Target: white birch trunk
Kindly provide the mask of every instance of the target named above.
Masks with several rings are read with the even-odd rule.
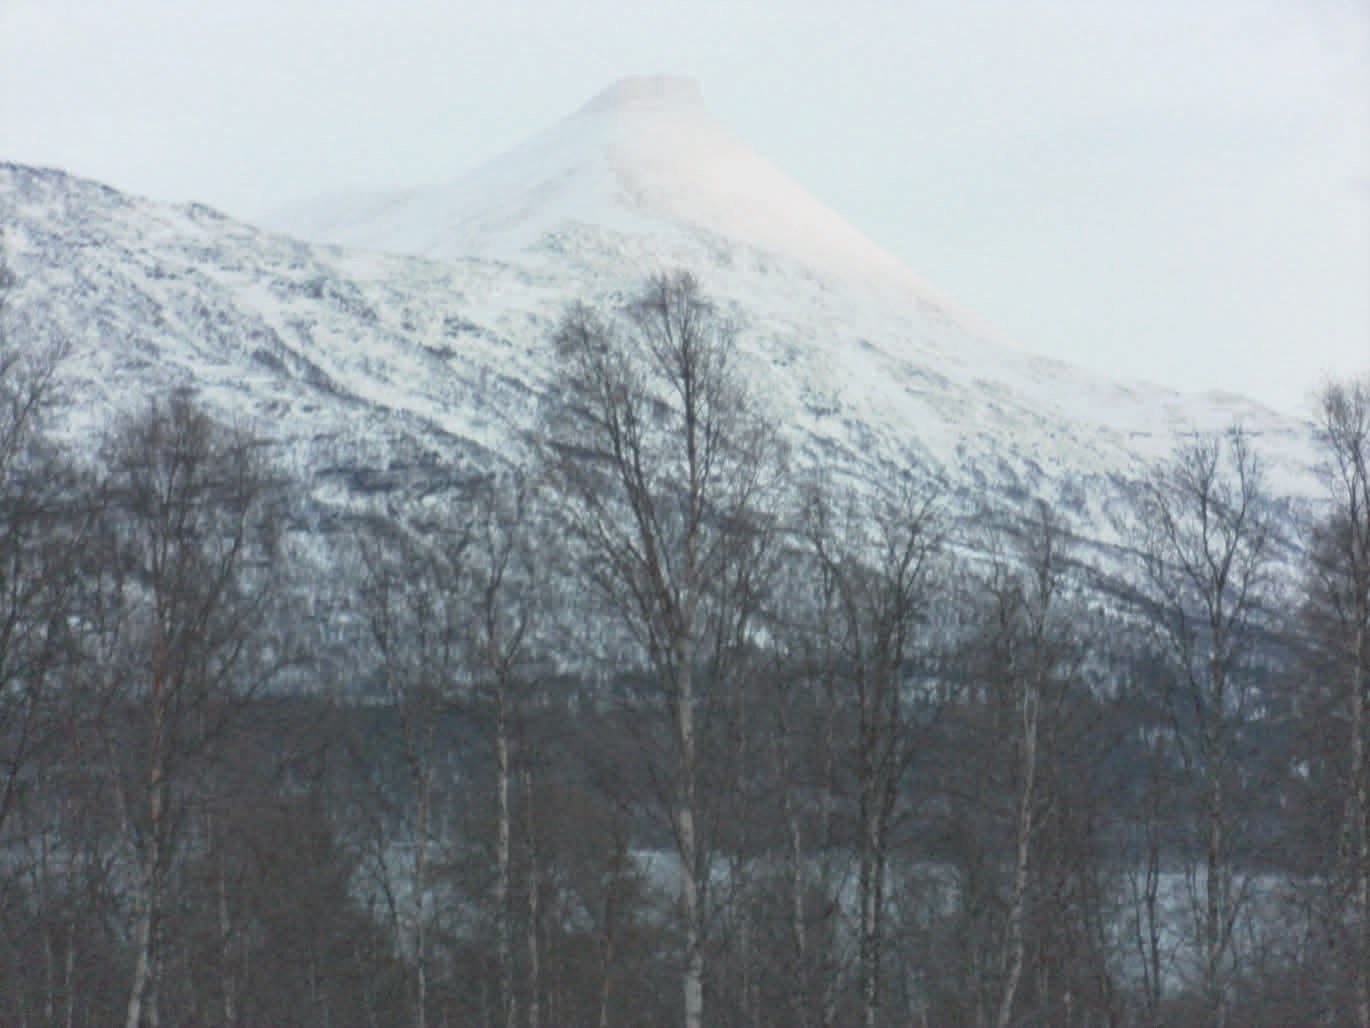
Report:
[[[702,945],[702,920],[699,851],[696,827],[695,736],[692,662],[693,647],[688,640],[681,640],[681,667],[676,703],[677,730],[680,749],[679,759],[680,791],[677,814],[677,827],[682,870],[681,895],[685,935],[685,963],[683,975],[684,1028],[702,1028],[704,960]]]
[[[159,678],[153,689],[154,727],[152,744],[153,762],[148,781],[148,837],[144,847],[135,929],[135,959],[133,977],[126,1012],[125,1028],[142,1028],[159,1023],[156,998],[158,963],[157,947],[165,865],[169,858],[166,816],[166,761],[164,752],[166,731],[162,689]]]
[[[522,774],[527,811],[525,825],[528,855],[528,892],[526,945],[529,965],[528,979],[527,1028],[541,1028],[541,965],[538,933],[539,921],[539,857],[532,800],[532,774],[525,768]]]
[[[998,1028],[1008,1028],[1012,1020],[1013,1007],[1023,968],[1025,952],[1024,923],[1031,871],[1032,839],[1035,829],[1035,802],[1038,738],[1040,726],[1040,690],[1037,681],[1024,684],[1020,708],[1022,735],[1022,753],[1021,780],[1015,829],[1016,839],[1013,887],[1007,920],[1003,977],[999,1006],[996,1021]]]
[[[511,864],[510,755],[505,691],[501,686],[496,697],[497,818],[496,945],[500,984],[501,1021],[505,1028],[513,1028],[516,1018],[516,1004],[513,989],[510,912]]]
[[[1367,743],[1366,676],[1363,662],[1370,644],[1366,637],[1368,616],[1363,609],[1356,629],[1352,654],[1353,662],[1351,678],[1351,741],[1350,768],[1353,810],[1352,814],[1354,866],[1353,873],[1358,951],[1353,975],[1358,1028],[1370,1028],[1370,770],[1367,766]],[[1365,557],[1370,564],[1370,552]]]

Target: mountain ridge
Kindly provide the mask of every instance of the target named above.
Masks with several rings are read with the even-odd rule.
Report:
[[[1257,437],[1281,493],[1315,495],[1315,449],[1311,425],[1232,395],[1186,396],[1143,383],[1118,382],[1006,346],[712,119],[692,78],[649,76],[618,81],[553,125],[448,186],[382,195],[314,219],[314,243],[237,221],[203,206],[156,204],[59,171],[0,164],[0,218],[18,285],[10,304],[14,332],[35,344],[67,342],[71,403],[60,419],[73,440],[160,389],[192,387],[213,408],[276,441],[290,466],[310,476],[342,467],[338,480],[404,482],[454,468],[526,459],[555,363],[550,337],[568,302],[617,305],[656,272],[688,270],[740,328],[739,365],[758,401],[780,426],[799,465],[863,483],[906,469],[968,499],[984,490],[1072,506],[1080,519],[1106,525],[1125,481],[1188,434],[1241,423]],[[319,487],[330,503],[350,503],[346,493]]]
[[[353,464],[362,477],[384,477],[400,465],[465,466],[518,458],[537,426],[539,398],[553,370],[549,337],[567,301],[614,303],[635,291],[643,281],[632,251],[649,243],[600,228],[561,238],[563,261],[434,260],[312,245],[235,221],[206,207],[156,204],[59,172],[2,165],[0,196],[9,260],[19,282],[10,303],[11,333],[35,344],[66,342],[72,351],[64,371],[73,400],[60,419],[73,439],[90,435],[99,422],[166,388],[193,387],[214,409],[279,441],[291,466],[307,472]],[[744,326],[739,357],[756,395],[787,435],[798,460],[859,482],[904,467],[968,493],[978,481],[1055,502],[1082,493],[1099,516],[1117,490],[1090,488],[1167,454],[1182,434],[1243,421],[1259,438],[1284,492],[1313,495],[1313,444],[1310,426],[1243,401],[1212,402],[1137,384],[1103,382],[1056,362],[1004,350],[926,304],[879,308],[861,291],[848,294],[794,270],[735,261],[697,265],[703,286]]]

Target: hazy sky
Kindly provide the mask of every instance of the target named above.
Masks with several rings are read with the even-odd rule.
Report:
[[[244,219],[339,188],[444,182],[564,116],[621,75],[670,71],[699,78],[710,110],[729,128],[928,280],[1026,349],[1187,389],[1229,389],[1298,411],[1322,375],[1370,372],[1370,4],[1363,0],[620,0],[122,0],[0,0],[0,159],[56,166],[158,199],[204,201]]]

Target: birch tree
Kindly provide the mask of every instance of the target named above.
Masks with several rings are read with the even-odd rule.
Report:
[[[243,711],[243,703],[262,685],[278,661],[265,644],[274,590],[277,534],[272,504],[273,486],[254,439],[216,424],[184,395],[179,394],[119,426],[105,452],[108,469],[101,502],[108,519],[106,572],[114,637],[105,641],[106,708],[101,738],[132,860],[133,970],[125,1017],[127,1028],[157,1024],[166,946],[164,928],[175,868],[197,801],[197,793],[213,784],[213,757]]]
[[[858,977],[862,1023],[872,1028],[880,1021],[886,934],[886,892],[892,825],[904,775],[912,758],[908,739],[910,673],[913,663],[926,655],[926,640],[919,635],[927,619],[937,585],[935,574],[942,536],[934,496],[907,484],[839,507],[817,491],[808,498],[807,535],[830,608],[822,613],[814,630],[824,637],[828,673],[840,681],[839,695],[854,714],[853,737],[836,745],[855,783],[856,826]]]
[[[995,746],[1005,754],[1001,792],[1008,805],[1009,860],[992,1004],[994,1025],[1006,1028],[1020,1011],[1025,969],[1036,970],[1033,1002],[1039,1010],[1046,1009],[1055,983],[1049,980],[1055,963],[1045,950],[1077,927],[1067,922],[1078,913],[1058,895],[1054,904],[1047,899],[1048,877],[1059,854],[1050,852],[1082,840],[1066,838],[1071,828],[1064,820],[1066,784],[1059,781],[1080,649],[1070,630],[1069,539],[1065,524],[1040,502],[996,555],[984,589],[983,626],[974,639],[972,667],[993,695]],[[1075,882],[1057,881],[1063,894],[1075,891]]]
[[[1318,705],[1317,714],[1328,719],[1317,735],[1331,734],[1342,751],[1342,767],[1334,772],[1343,811],[1339,835],[1340,884],[1346,891],[1345,921],[1348,930],[1341,963],[1349,972],[1354,1022],[1361,1028],[1370,1028],[1370,726],[1367,709],[1370,689],[1370,379],[1328,385],[1318,400],[1318,425],[1322,433],[1330,510],[1314,529],[1309,548],[1304,625],[1315,655],[1317,675],[1326,686],[1326,706]]]
[[[514,1028],[518,1012],[513,939],[516,920],[514,908],[514,787],[521,780],[526,794],[532,790],[530,762],[518,752],[533,644],[531,637],[540,619],[540,594],[548,578],[545,567],[552,557],[550,547],[539,546],[535,533],[536,487],[526,476],[515,474],[504,481],[491,482],[480,494],[473,510],[471,566],[474,616],[474,664],[493,712],[496,791],[496,872],[495,909],[496,961],[499,969],[500,1021],[506,1028]],[[529,844],[527,893],[535,904],[524,919],[526,951],[529,955],[525,989],[528,1028],[539,1028],[541,983],[535,900],[538,888],[533,804],[525,803],[525,834]]]
[[[381,782],[372,813],[371,865],[398,938],[412,962],[409,992],[415,1028],[427,1028],[431,1003],[433,894],[433,860],[438,842],[439,803],[451,755],[443,752],[441,725],[459,693],[469,685],[472,664],[471,643],[476,617],[468,581],[473,529],[464,506],[445,506],[426,517],[412,513],[372,519],[362,544],[361,605],[379,661],[378,672],[381,689],[398,726],[398,751],[402,773],[396,796]],[[405,845],[395,847],[396,828]]]
[[[44,738],[53,674],[61,664],[69,663],[74,650],[67,618],[74,608],[83,533],[75,477],[44,438],[42,420],[54,394],[61,351],[38,351],[7,336],[6,299],[15,281],[5,262],[4,239],[0,231],[0,839],[18,801],[33,758]]]
[[[1144,483],[1138,503],[1139,551],[1145,576],[1146,602],[1161,636],[1170,674],[1166,700],[1186,772],[1196,793],[1202,850],[1196,892],[1200,985],[1206,1022],[1218,1028],[1227,1024],[1235,922],[1240,897],[1233,864],[1237,827],[1233,820],[1234,731],[1246,713],[1248,694],[1247,672],[1255,628],[1265,612],[1272,558],[1272,510],[1264,485],[1262,468],[1246,434],[1236,427],[1223,435],[1203,436],[1182,447]]]
[[[568,310],[555,334],[560,387],[549,426],[550,472],[562,500],[568,536],[582,558],[581,571],[634,642],[661,694],[671,739],[668,784],[674,846],[680,869],[683,1018],[687,1028],[704,1024],[706,890],[710,852],[700,796],[700,718],[712,694],[728,688],[755,612],[756,577],[767,542],[766,507],[781,457],[773,430],[758,413],[739,377],[733,324],[688,274],[655,277],[627,305],[600,313],[580,304]]]

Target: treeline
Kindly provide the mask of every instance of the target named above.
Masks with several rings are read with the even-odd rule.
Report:
[[[1370,665],[1370,381],[1328,385],[1317,410],[1326,461],[1327,502],[1301,521],[1268,489],[1254,441],[1240,431],[1193,439],[1131,484],[1130,512],[1111,526],[1079,525],[1041,503],[963,511],[915,474],[858,484],[797,470],[736,368],[733,327],[687,275],[654,279],[618,309],[569,308],[554,337],[559,368],[528,468],[357,509],[325,540],[296,529],[306,486],[280,477],[267,447],[174,394],[110,428],[94,462],[73,463],[43,430],[59,366],[9,339],[0,364],[0,1023],[19,1025],[771,1025],[1370,1025],[1370,781],[1366,703]]]

